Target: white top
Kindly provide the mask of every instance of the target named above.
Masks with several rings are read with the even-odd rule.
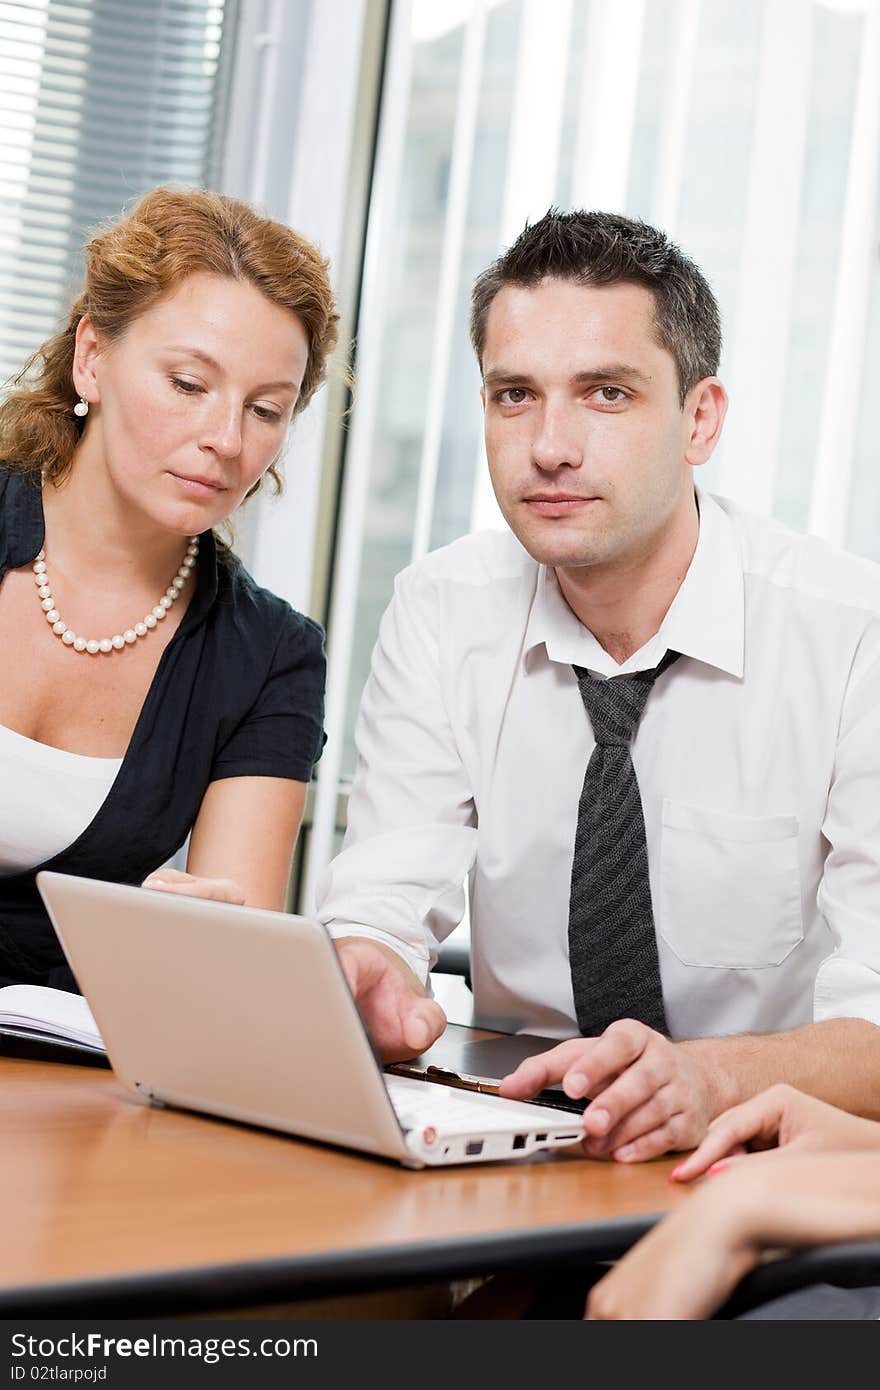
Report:
[[[0,786],[4,790],[0,807],[0,876],[32,870],[72,844],[91,823],[107,796],[123,760],[89,757],[58,749],[28,738],[0,725]]]
[[[356,730],[361,764],[350,799],[345,846],[319,884],[319,915],[333,933],[372,936],[397,948],[423,978],[436,945],[463,917],[463,879],[471,877],[472,965],[476,1013],[482,1023],[558,1036],[577,1033],[567,947],[568,903],[578,800],[594,741],[571,664],[605,676],[654,667],[668,647],[683,654],[651,691],[632,751],[644,809],[651,885],[667,1018],[673,1038],[779,1030],[838,1015],[880,1020],[880,567],[700,493],[701,523],[694,559],[657,635],[619,668],[564,602],[552,572],[531,559],[511,534],[492,532],[461,539],[403,572],[382,624]]]

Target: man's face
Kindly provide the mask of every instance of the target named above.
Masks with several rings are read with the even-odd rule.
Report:
[[[690,431],[689,412],[681,409],[675,360],[657,341],[652,292],[638,285],[583,286],[567,280],[547,279],[534,288],[507,286],[497,294],[488,312],[483,357],[485,436],[491,479],[501,510],[513,531],[534,559],[555,567],[630,566],[657,549],[678,510],[692,503],[691,471],[685,456]]]

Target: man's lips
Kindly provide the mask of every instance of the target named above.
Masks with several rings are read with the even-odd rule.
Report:
[[[207,479],[194,476],[177,474],[172,472],[171,476],[188,491],[197,496],[208,497],[213,497],[226,490],[224,484]]]
[[[560,516],[580,511],[600,499],[594,497],[587,497],[579,495],[547,492],[528,495],[523,499],[531,509],[541,515],[552,516]]]

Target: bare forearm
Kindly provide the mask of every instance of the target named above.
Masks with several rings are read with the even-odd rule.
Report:
[[[728,1203],[732,1220],[737,1224],[737,1239],[757,1250],[778,1247],[797,1247],[880,1237],[880,1164],[877,1153],[841,1153],[804,1156],[774,1156],[771,1163],[744,1161],[712,1186],[716,1211]]]
[[[730,1171],[704,1184],[684,1203],[643,1237],[591,1291],[586,1315],[593,1319],[688,1319],[709,1317],[768,1251],[880,1237],[880,1165],[876,1154],[840,1152],[821,1156],[754,1155],[735,1162]]]
[[[848,1111],[880,1120],[880,1027],[860,1019],[840,1019],[821,1022],[775,1034],[692,1040],[678,1044],[703,1064],[714,1078],[714,1114],[718,1113],[781,1081]]]

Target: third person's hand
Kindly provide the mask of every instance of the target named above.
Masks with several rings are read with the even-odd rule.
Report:
[[[672,1176],[678,1181],[690,1181],[713,1168],[733,1162],[749,1151],[783,1150],[788,1154],[854,1151],[865,1148],[880,1150],[880,1124],[854,1116],[785,1084],[776,1084],[747,1101],[724,1112],[712,1121],[699,1147],[673,1170]]]

